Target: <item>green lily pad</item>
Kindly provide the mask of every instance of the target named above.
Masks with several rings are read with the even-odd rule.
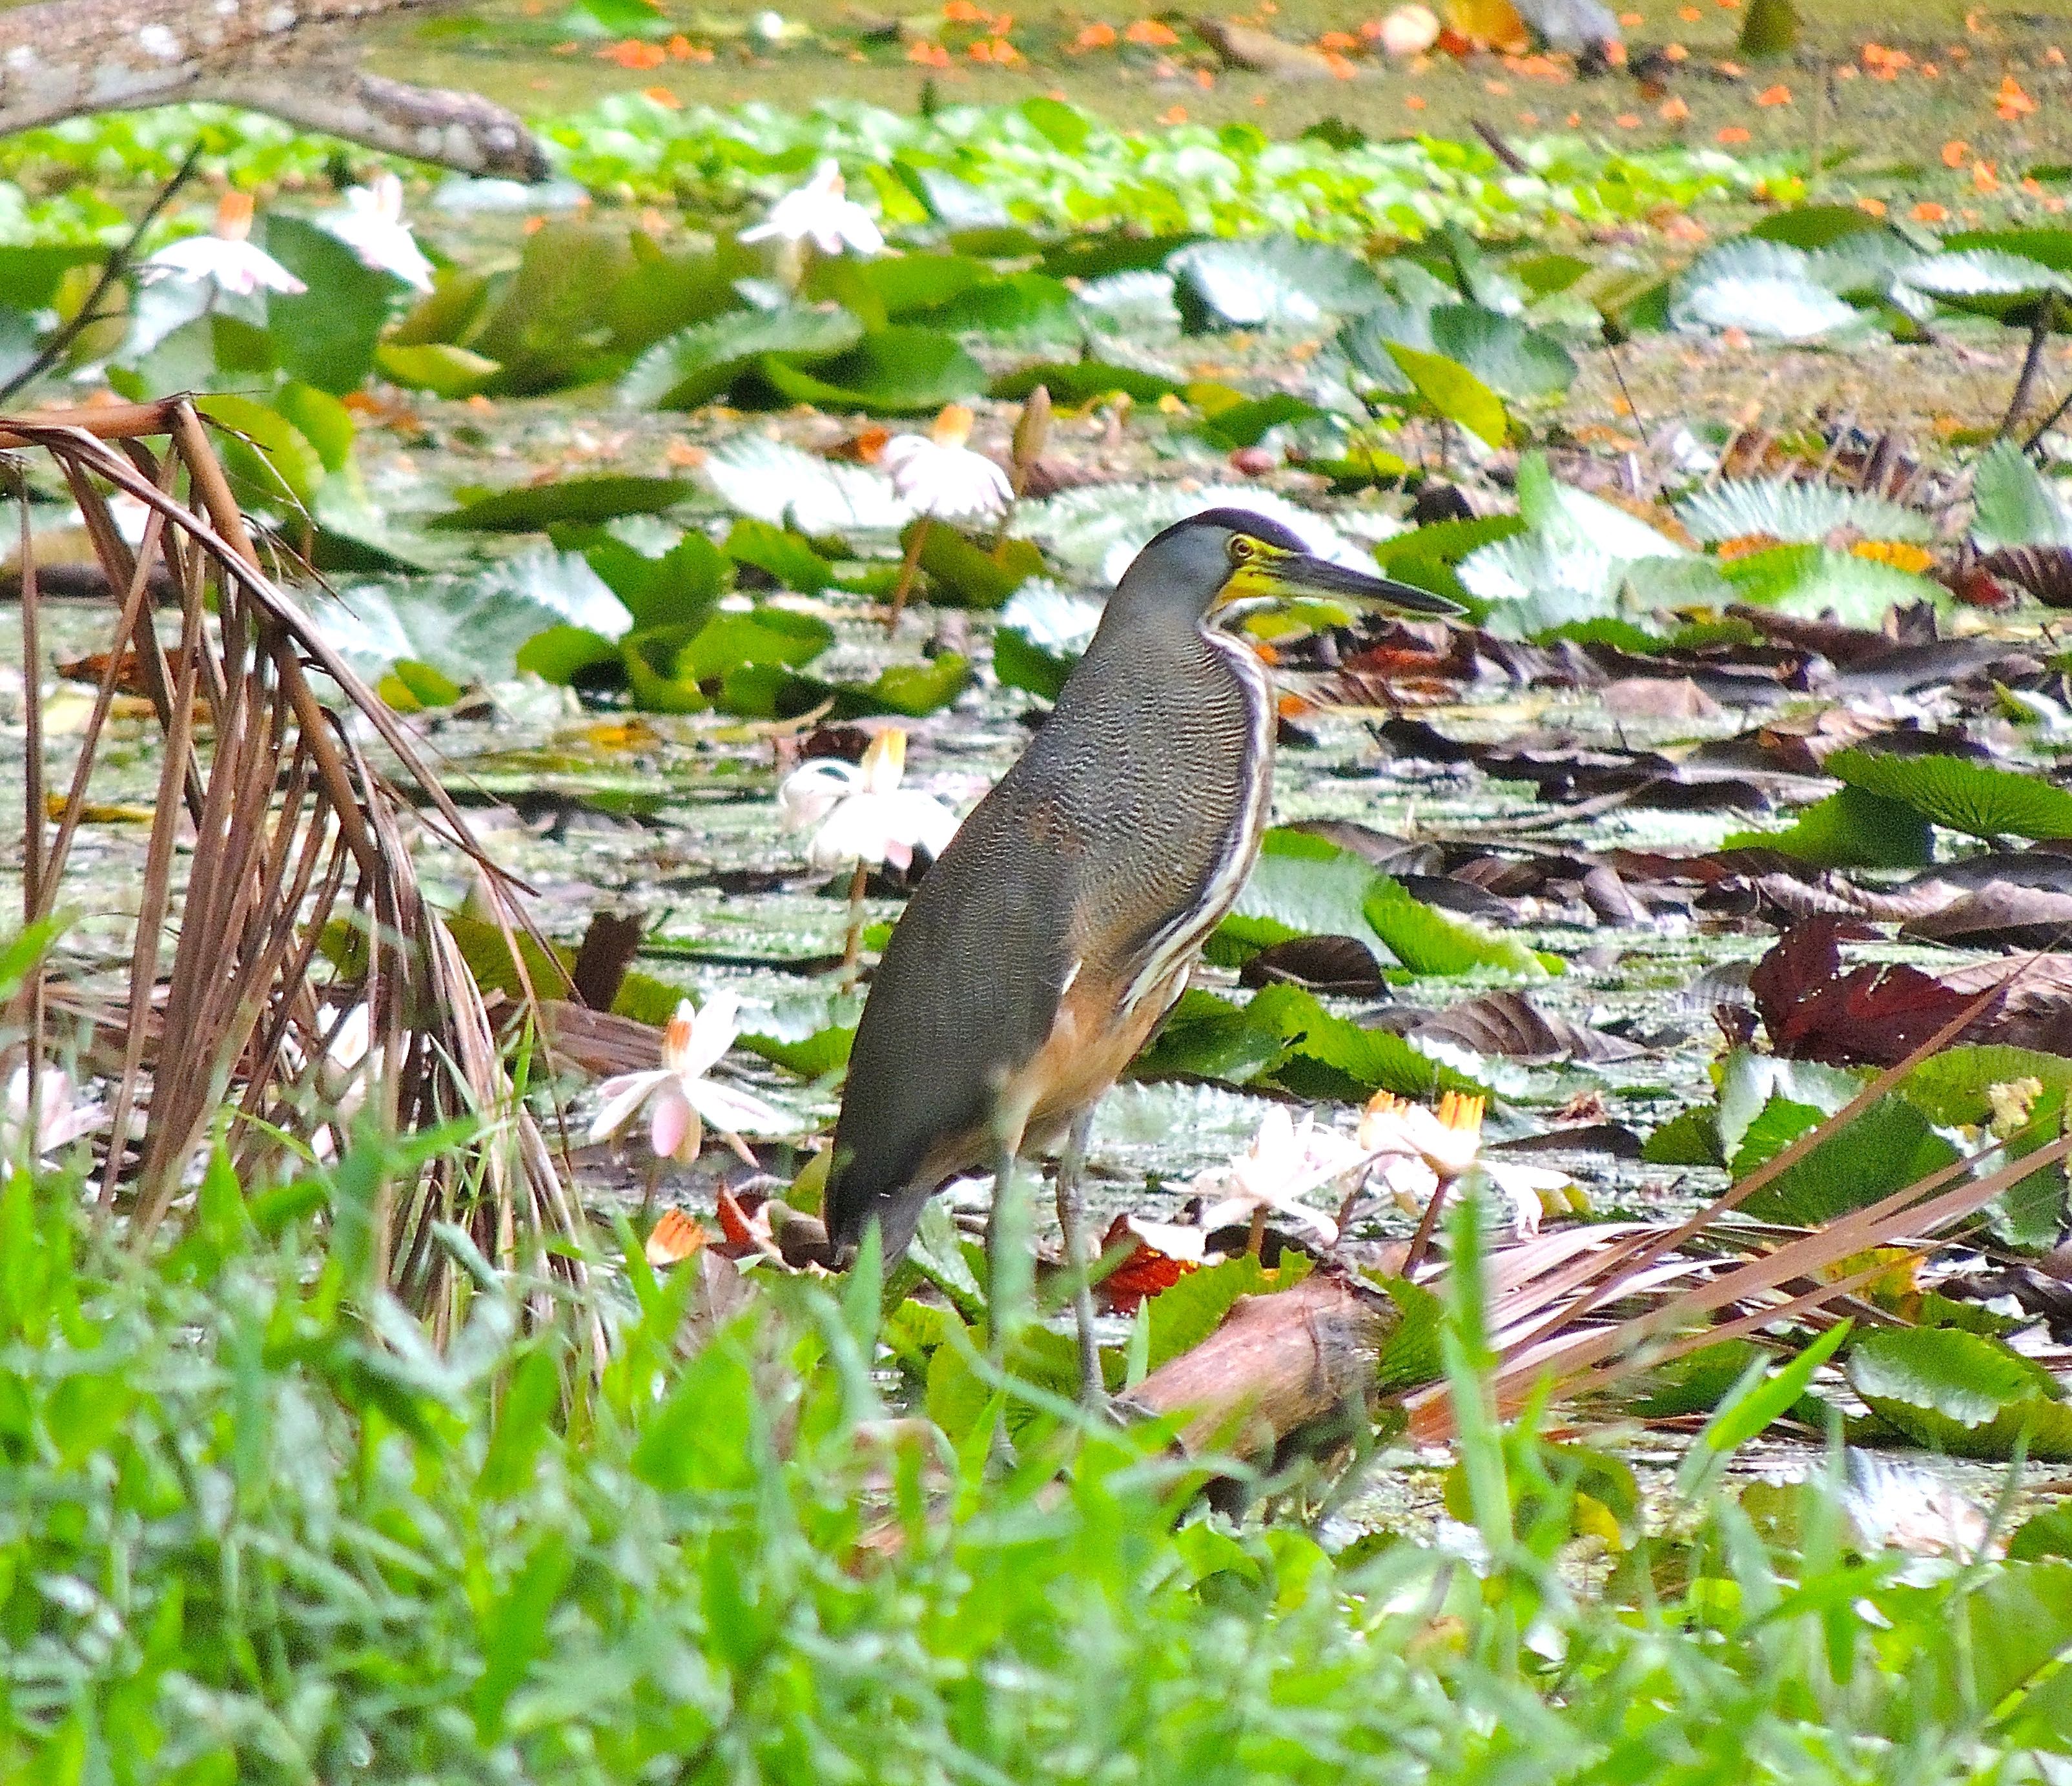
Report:
[[[1540,955],[1516,937],[1505,936],[1417,900],[1393,877],[1379,876],[1362,907],[1367,922],[1395,959],[1417,975],[1449,976],[1494,971],[1530,980],[1545,979],[1562,970],[1560,958]]]
[[[660,514],[698,494],[697,485],[680,479],[603,474],[524,486],[479,497],[425,524],[434,529],[506,532],[544,531],[557,523],[598,523],[631,514]]]
[[[1898,868],[1924,866],[1934,859],[1933,827],[1912,805],[1847,785],[1802,812],[1790,826],[1778,831],[1745,830],[1729,833],[1723,848],[1774,848],[1815,866]]]
[[[1871,1330],[1852,1348],[1847,1372],[1851,1387],[1876,1414],[1914,1442],[1951,1455],[2005,1460],[2020,1444],[2031,1459],[2058,1462],[2072,1460],[2072,1409],[2051,1373],[1996,1339],[1950,1328]]]
[[[983,368],[952,338],[931,330],[895,326],[865,335],[854,348],[829,360],[814,356],[809,365],[802,356],[765,353],[758,362],[758,376],[785,399],[836,410],[861,409],[874,414],[898,414],[927,412],[985,392],[988,381]]]
[[[842,354],[863,338],[863,326],[845,310],[793,307],[774,311],[735,311],[693,324],[648,348],[621,379],[617,392],[622,403],[643,409],[693,409],[717,398],[766,355],[779,352],[798,355],[801,364]]]
[[[412,346],[384,342],[376,349],[376,364],[384,377],[408,389],[427,391],[442,398],[464,397],[486,388],[501,369],[499,363],[466,348],[445,342]]]
[[[2033,775],[1952,755],[1901,756],[1856,747],[1834,754],[1823,766],[1854,789],[1905,805],[1946,828],[1984,839],[2010,834],[2036,840],[2072,837],[2072,793]]]

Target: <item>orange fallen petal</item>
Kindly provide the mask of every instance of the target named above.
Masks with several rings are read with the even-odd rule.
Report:
[[[1781,82],[1769,87],[1756,96],[1755,103],[1758,107],[1768,109],[1787,105],[1792,104],[1792,95],[1789,87]]]
[[[1615,125],[1621,129],[1630,130],[1638,128],[1642,120],[1636,114],[1628,113],[1618,114],[1614,119]]]
[[[1085,26],[1079,33],[1071,46],[1072,49],[1082,51],[1112,47],[1117,41],[1118,34],[1112,25],[1104,23],[1098,23]]]
[[[1147,47],[1168,47],[1176,45],[1179,40],[1177,33],[1170,27],[1157,19],[1141,19],[1129,24],[1123,35],[1130,43]]]
[[[1690,115],[1688,105],[1680,95],[1672,95],[1658,108],[1658,115],[1664,122],[1679,123],[1688,120]]]
[[[1918,574],[1929,570],[1936,562],[1933,553],[1911,542],[1865,540],[1855,542],[1849,549],[1852,555]]]
[[[1945,142],[1941,151],[1942,163],[1948,168],[1955,169],[1964,166],[1971,158],[1971,148],[1968,143],[1958,138]]]
[[[1188,113],[1185,106],[1176,104],[1158,115],[1157,121],[1170,127],[1182,125],[1187,121]]]
[[[1750,132],[1745,127],[1738,126],[1727,126],[1720,128],[1716,134],[1715,142],[1723,146],[1731,146],[1746,143],[1751,140]]]
[[[657,85],[642,89],[642,96],[664,109],[680,109],[684,102],[674,92],[667,88]]]
[[[1672,42],[1664,46],[1663,53],[1666,59],[1673,63],[1680,63],[1688,59],[1689,51],[1687,47],[1679,43]]]
[[[1875,217],[1882,217],[1886,215],[1887,207],[1884,201],[1877,198],[1867,195],[1860,197],[1856,201],[1858,208]]]
[[[659,66],[667,60],[667,51],[659,45],[636,39],[627,39],[604,47],[598,52],[599,57],[629,71],[646,71]]]
[[[1910,214],[1913,220],[1926,224],[1938,224],[1947,220],[1948,215],[1947,208],[1938,202],[1923,200],[1918,203],[1913,207]]]
[[[649,1264],[656,1267],[674,1265],[693,1255],[707,1245],[709,1237],[701,1224],[678,1209],[672,1208],[664,1212],[648,1237],[643,1251]]]

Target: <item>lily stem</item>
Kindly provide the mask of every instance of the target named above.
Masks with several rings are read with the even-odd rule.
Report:
[[[931,524],[931,517],[925,514],[919,516],[902,565],[898,580],[894,591],[886,627],[888,636],[895,632],[902,613],[910,595],[918,573],[920,557]]]
[[[853,871],[849,891],[849,919],[845,944],[842,986],[843,991],[853,990],[857,979],[865,920],[864,901],[869,882],[869,866],[860,860]]]

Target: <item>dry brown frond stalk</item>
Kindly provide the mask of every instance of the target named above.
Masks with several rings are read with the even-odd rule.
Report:
[[[44,453],[66,479],[110,589],[121,593],[101,681],[51,819],[44,802],[52,768],[37,693],[42,646],[33,541],[23,522],[21,588],[27,661],[24,918],[31,923],[68,907],[86,883],[72,849],[107,757],[108,723],[125,655],[141,673],[162,741],[155,817],[144,848],[126,957],[78,965],[123,971],[126,993],[107,997],[103,973],[68,985],[49,968],[23,993],[13,1025],[32,1064],[54,1060],[54,1012],[88,1019],[90,1058],[116,1080],[99,1200],[142,1247],[183,1202],[199,1157],[220,1134],[248,1181],[280,1170],[282,1131],[337,1149],[355,1104],[382,1130],[403,1135],[464,1121],[473,1137],[385,1191],[380,1244],[390,1285],[443,1336],[456,1323],[467,1283],[437,1226],[456,1224],[495,1265],[520,1274],[536,1319],[572,1304],[595,1340],[579,1241],[580,1213],[532,1117],[515,1095],[496,1033],[454,941],[420,891],[405,832],[419,825],[470,857],[507,932],[531,924],[405,731],[265,571],[198,413],[177,399],[0,419],[0,451]],[[367,759],[355,718],[372,732],[425,809],[418,813]],[[110,516],[111,492],[142,501],[148,521],[134,553]],[[154,581],[177,592],[177,613],[153,613]],[[337,691],[328,707],[314,684],[321,677]]]

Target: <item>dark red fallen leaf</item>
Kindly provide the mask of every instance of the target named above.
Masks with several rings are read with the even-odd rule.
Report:
[[[1796,924],[1758,964],[1750,976],[1749,986],[1775,1054],[1837,1065],[1892,1065],[1966,1010],[1974,997],[1953,990],[1926,973],[1905,965],[1864,965],[1842,971],[1839,944],[1843,936],[1875,934],[1832,915],[1820,915]]]
[[[723,1185],[717,1191],[717,1210],[726,1244],[724,1250],[730,1257],[763,1252],[763,1249],[754,1233],[749,1216],[731,1191]]]
[[[1409,1027],[1407,1033],[1420,1039],[1445,1041],[1481,1054],[1538,1063],[1568,1060],[1597,1062],[1630,1060],[1647,1051],[1623,1039],[1544,1012],[1521,992],[1499,990],[1484,994],[1449,1007]]]
[[[1902,933],[1969,948],[2052,949],[2072,938],[2072,893],[1995,879],[1910,920],[1904,926]]]
[[[1145,1298],[1157,1295],[1198,1267],[1194,1261],[1171,1257],[1156,1249],[1133,1231],[1127,1215],[1118,1215],[1103,1238],[1104,1253],[1128,1241],[1134,1243],[1134,1251],[1100,1282],[1096,1292],[1110,1312],[1133,1315]]]
[[[1256,988],[1284,982],[1342,996],[1371,998],[1378,994],[1383,986],[1380,967],[1371,950],[1357,938],[1334,934],[1293,938],[1265,948],[1245,962],[1240,972],[1240,984]]]
[[[2017,585],[2045,605],[2057,608],[2072,607],[2072,549],[2061,545],[2004,547],[1985,557],[1977,569],[1990,580],[1996,578]]]

